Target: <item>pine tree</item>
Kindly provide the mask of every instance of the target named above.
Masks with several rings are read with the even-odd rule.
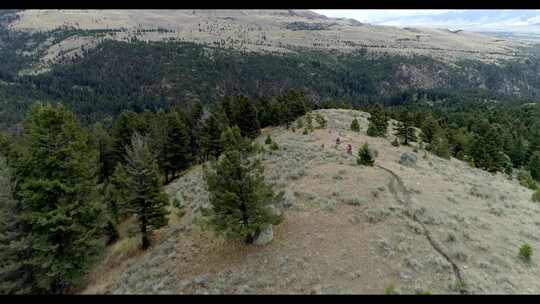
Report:
[[[431,138],[431,142],[428,146],[428,150],[432,152],[436,155],[442,158],[449,159],[450,159],[451,155],[450,148],[446,134],[441,129]]]
[[[448,142],[449,140],[451,154],[457,158],[463,160],[468,160],[470,157],[473,138],[472,134],[465,129],[467,128],[461,128],[457,129],[449,129],[449,135]]]
[[[499,126],[493,125],[495,126],[489,126],[487,130],[484,134],[476,136],[471,151],[472,156],[477,167],[481,168],[490,172],[504,171],[508,166],[508,158],[502,150],[502,143],[499,136],[501,133]]]
[[[370,116],[369,121],[367,132],[367,136],[378,137],[384,137],[386,134],[388,126],[388,119],[382,108],[378,105],[372,112]]]
[[[237,126],[225,129],[222,133],[220,139],[220,144],[223,151],[228,151],[237,150],[241,153],[242,157],[248,154],[250,150],[250,146],[248,140],[242,137],[240,130]]]
[[[212,207],[209,214],[209,222],[216,232],[230,239],[241,240],[248,244],[252,243],[259,233],[270,224],[278,224],[281,219],[268,208],[281,199],[281,195],[276,195],[270,186],[264,183],[263,168],[259,161],[241,157],[241,153],[236,150],[226,150],[212,169],[205,169],[205,178],[207,182]]]
[[[269,126],[273,124],[273,112],[271,108],[271,104],[268,99],[269,98],[263,97],[258,97],[255,102],[255,106],[257,110],[257,118],[260,124],[260,127],[263,128]]]
[[[218,105],[218,111],[216,111],[222,115],[222,116],[226,121],[226,125],[231,126],[237,125],[236,118],[235,108],[233,107],[234,101],[231,96],[225,96],[220,102]]]
[[[272,144],[272,140],[270,136],[271,135],[267,135],[267,137],[265,141],[265,144],[268,145]]]
[[[108,212],[111,218],[111,221],[116,225],[129,213],[129,209],[127,204],[127,200],[130,194],[128,184],[128,180],[129,178],[123,164],[119,164],[115,169],[105,189],[105,200],[107,204]]]
[[[91,133],[92,137],[93,143],[98,151],[99,174],[98,175],[99,177],[98,182],[102,183],[106,181],[114,171],[114,158],[112,148],[113,150],[113,141],[111,137],[104,128],[102,124],[98,122],[94,125]]]
[[[199,98],[192,98],[190,111],[188,115],[183,114],[184,121],[187,127],[189,137],[190,153],[193,161],[197,162],[200,158],[200,134],[202,126],[202,121],[204,114],[204,109],[202,104]]]
[[[4,156],[6,158],[6,162],[10,163],[9,162],[16,159],[21,153],[20,149],[20,145],[15,144],[17,143],[18,138],[17,138],[11,134],[4,133],[0,132],[0,155]]]
[[[540,151],[535,151],[531,156],[528,163],[528,169],[530,172],[532,177],[536,180],[540,182]]]
[[[28,257],[22,261],[25,268],[30,270],[33,280],[32,290],[36,292],[58,293],[75,284],[88,269],[94,257],[101,251],[102,245],[99,239],[103,231],[104,223],[102,219],[105,209],[102,200],[99,196],[97,184],[97,151],[90,149],[89,136],[77,123],[74,115],[61,105],[55,107],[49,104],[35,104],[24,123],[23,147],[25,151],[16,164],[17,182],[16,199],[22,202],[23,206],[21,213],[24,229],[24,241],[31,243],[31,250]]]
[[[188,127],[185,122],[179,114],[173,111],[167,114],[167,136],[166,143],[164,147],[165,161],[165,179],[168,183],[170,174],[174,180],[178,171],[188,168],[192,159],[190,144],[190,139],[188,129]]]
[[[111,135],[113,139],[113,146],[112,150],[114,162],[115,167],[118,162],[123,163],[125,159],[126,152],[124,147],[129,146],[132,136],[136,131],[142,134],[146,133],[147,129],[145,124],[143,120],[134,112],[130,111],[123,111],[114,121],[111,132]]]
[[[277,126],[284,123],[286,124],[286,128],[288,129],[290,125],[290,122],[286,122],[285,115],[285,109],[284,109],[279,101],[275,99],[272,99],[269,104],[268,109],[268,114],[267,112],[269,123],[269,125],[273,126]],[[263,126],[261,122],[261,127]]]
[[[401,139],[401,143],[405,145],[409,145],[410,142],[413,142],[417,140],[417,139],[414,127],[409,117],[405,117],[403,122],[399,122],[397,128],[395,135]]]
[[[21,206],[13,197],[13,181],[11,172],[4,157],[0,156],[0,295],[5,294],[25,294],[31,292],[32,279],[31,272],[27,268],[24,262],[28,257],[28,252],[31,247],[28,241],[24,236],[24,231],[22,227],[22,221],[20,212]]]
[[[218,116],[216,113],[212,112],[205,121],[201,131],[200,145],[201,149],[201,155],[203,156],[203,160],[208,160],[209,157],[212,156],[216,158],[221,154],[222,148],[220,141],[224,126],[223,124],[219,122]]]
[[[9,152],[9,147],[11,143],[11,138],[7,133],[1,132],[0,133],[0,155],[6,156]]]
[[[288,123],[292,122],[296,119],[306,114],[308,110],[306,103],[305,96],[302,91],[290,90],[278,98],[284,110],[283,114],[284,116],[284,122],[288,122]]]
[[[515,141],[510,147],[509,155],[515,167],[520,167],[526,164],[528,156],[529,148],[529,144],[527,140],[520,136],[518,136]]]
[[[135,133],[132,138],[131,145],[127,147],[126,170],[128,177],[128,192],[132,194],[127,198],[127,205],[130,211],[134,213],[137,217],[142,237],[142,248],[147,249],[150,245],[150,237],[152,230],[161,228],[166,225],[168,220],[166,207],[168,204],[168,198],[164,192],[155,157],[150,150],[147,138]]]
[[[421,137],[423,141],[429,144],[431,143],[436,133],[440,131],[440,127],[437,121],[432,115],[428,115],[421,125]]]
[[[191,100],[191,110],[190,114],[191,120],[192,120],[196,123],[200,121],[203,116],[204,112],[203,106],[200,100],[201,99],[195,98]]]
[[[243,96],[238,96],[235,101],[236,101],[235,106],[236,104],[235,119],[236,124],[240,129],[241,133],[243,137],[253,138],[257,137],[260,133],[260,127],[259,123],[257,119],[257,112],[254,106],[247,97]]]
[[[373,166],[374,164],[374,155],[372,151],[370,149],[368,144],[364,143],[361,147],[358,152],[357,164],[362,165],[369,166]]]
[[[352,131],[359,132],[360,130],[359,122],[358,121],[356,117],[355,117],[353,121],[352,122],[350,127]]]
[[[167,153],[168,152],[166,148],[168,143],[168,132],[169,128],[168,123],[168,118],[169,114],[162,110],[160,110],[153,115],[148,121],[149,127],[149,135],[148,133],[149,144],[153,154],[156,156],[156,159],[161,175],[166,176],[168,172]]]

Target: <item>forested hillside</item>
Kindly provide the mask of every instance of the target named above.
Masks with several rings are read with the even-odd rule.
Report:
[[[303,49],[291,54],[249,53],[191,43],[171,42],[131,42],[105,41],[99,46],[86,52],[81,56],[56,65],[51,71],[37,75],[18,75],[17,71],[30,65],[33,57],[22,57],[3,48],[3,57],[0,90],[2,107],[1,118],[3,130],[14,125],[34,100],[61,101],[87,122],[91,122],[116,115],[123,109],[136,110],[166,108],[192,98],[198,98],[206,104],[214,103],[217,98],[232,94],[244,94],[249,96],[276,95],[290,88],[302,89],[316,101],[332,98],[345,98],[356,104],[364,104],[371,101],[388,101],[398,99],[404,91],[439,91],[443,89],[457,96],[469,96],[467,92],[490,95],[500,99],[516,96],[533,99],[540,89],[540,82],[538,60],[509,63],[499,66],[476,62],[462,62],[456,66],[445,65],[427,56],[406,56],[373,54],[362,50],[349,54],[343,54]]]
[[[124,30],[57,28],[51,31],[21,31],[7,27],[18,17],[11,11],[0,11],[0,278],[0,293],[73,293],[84,287],[86,276],[104,251],[124,236],[123,225],[128,221],[137,222],[135,235],[140,237],[142,251],[153,247],[153,232],[167,226],[171,209],[182,215],[183,203],[165,194],[164,186],[177,180],[193,167],[203,166],[212,206],[208,224],[225,237],[253,245],[262,234],[268,236],[268,225],[278,224],[282,219],[266,207],[280,203],[284,194],[275,192],[270,184],[265,184],[262,166],[253,156],[279,153],[281,145],[268,135],[263,146],[256,142],[263,128],[275,129],[273,135],[290,140],[286,146],[293,160],[320,159],[322,167],[326,165],[322,152],[331,134],[338,136],[335,148],[338,152],[345,117],[351,116],[350,129],[355,144],[367,138],[380,147],[392,146],[401,149],[433,154],[445,168],[456,157],[462,165],[501,175],[537,192],[532,200],[538,200],[540,175],[540,63],[536,46],[523,51],[515,59],[492,62],[460,59],[448,62],[429,55],[376,51],[362,47],[349,52],[289,45],[286,52],[258,51],[229,47],[219,43],[199,43],[183,41],[142,41],[134,36],[127,41],[101,38]],[[46,55],[52,47],[73,37],[97,37],[96,45],[80,47],[81,52],[63,51],[42,70]],[[359,150],[355,165],[373,167],[377,154],[366,143]],[[313,23],[288,23],[289,31],[331,31],[333,25]],[[294,148],[297,135],[311,144],[308,152]],[[326,132],[327,121],[322,113],[340,125]],[[311,111],[319,109],[354,109],[370,113],[354,111]],[[353,159],[350,145],[345,157]],[[337,173],[332,181],[343,180]],[[463,292],[464,286],[459,285],[455,290]],[[335,166],[344,162],[336,158]],[[382,159],[391,159],[383,152]]]
[[[133,33],[122,27],[106,27],[106,23],[88,29],[65,25],[44,30],[21,30],[12,26],[34,13],[45,21],[49,13],[56,14],[56,11],[22,14],[16,10],[0,10],[0,130],[16,130],[20,125],[23,115],[34,101],[62,102],[86,124],[111,119],[127,108],[136,111],[166,109],[197,98],[209,106],[225,95],[276,96],[290,89],[300,89],[315,102],[333,99],[347,99],[352,105],[364,105],[375,102],[387,104],[400,104],[405,101],[404,94],[428,93],[428,101],[440,102],[437,96],[443,91],[445,98],[473,101],[496,100],[502,101],[520,98],[525,102],[534,101],[540,90],[540,67],[537,46],[514,50],[518,57],[490,62],[462,56],[450,62],[426,52],[397,53],[383,47],[356,46],[350,50],[310,47],[292,43],[280,46],[287,51],[257,50],[245,49],[215,41],[189,42],[186,37],[148,41],[143,33],[166,33],[177,30],[161,28],[135,28]],[[281,28],[278,20],[301,20],[306,16],[320,22],[293,24],[324,25],[337,31],[348,22],[295,11],[254,11],[240,12],[216,11],[216,16],[209,12],[137,12],[133,11],[124,16],[144,18],[147,13],[159,20],[180,14],[190,24],[200,17],[195,36],[216,31],[224,35],[237,33],[227,23],[217,27],[220,14],[233,14],[239,28],[238,39],[249,41],[243,34],[260,31],[263,36],[290,30]],[[294,30],[302,35],[318,37],[318,33],[330,31]],[[128,39],[118,40],[114,37],[127,33]],[[260,22],[259,30],[248,22]],[[411,34],[415,29],[409,29],[399,35]],[[354,30],[364,31],[363,26],[355,25]],[[390,31],[390,28],[375,28],[371,30]],[[58,16],[71,19],[73,13]],[[88,12],[81,15],[83,19],[93,15]],[[71,40],[69,48],[59,46]],[[58,46],[54,56],[48,54]],[[419,41],[424,34],[417,31]],[[82,39],[84,44],[74,43]]]

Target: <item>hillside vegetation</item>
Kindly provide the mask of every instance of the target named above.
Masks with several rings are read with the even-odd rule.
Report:
[[[514,97],[533,99],[539,94],[540,84],[537,46],[468,33],[429,29],[398,28],[360,24],[348,20],[327,18],[307,11],[287,10],[215,10],[201,11],[163,10],[157,11],[121,10],[1,10],[0,18],[0,129],[14,128],[34,101],[62,101],[87,123],[116,116],[124,109],[136,110],[166,108],[196,96],[207,104],[219,97],[232,94],[261,95],[276,95],[288,89],[300,88],[315,99],[346,98],[356,104],[392,99],[407,91],[447,91],[472,99],[465,91],[491,95],[499,99]]]
[[[531,263],[524,263],[518,256],[520,245],[530,243],[535,253],[538,249],[535,232],[540,224],[540,206],[531,201],[532,191],[501,174],[494,175],[471,167],[466,163],[455,159],[446,160],[421,150],[415,153],[412,147],[390,145],[391,130],[386,139],[366,136],[368,114],[351,110],[317,110],[328,122],[327,129],[316,129],[308,134],[279,127],[265,129],[257,140],[261,145],[269,134],[280,150],[267,150],[258,155],[263,161],[266,179],[287,194],[280,207],[285,217],[284,223],[274,227],[274,240],[268,245],[251,247],[224,241],[200,224],[201,210],[209,206],[208,195],[202,177],[201,167],[194,167],[166,188],[167,195],[181,199],[185,207],[185,215],[157,233],[155,248],[140,254],[135,252],[118,264],[105,264],[97,270],[93,281],[84,293],[194,293],[198,294],[237,293],[410,293],[537,293],[540,289],[537,266],[538,256],[533,254]],[[357,166],[355,156],[360,146],[366,142],[378,152],[373,167]],[[398,163],[402,153],[416,154],[418,162],[412,168]],[[360,133],[349,130],[349,126],[354,117],[359,119]],[[353,146],[352,156],[344,152],[347,143]],[[121,239],[117,246],[127,246],[130,239]],[[111,250],[109,259],[125,253]],[[341,137],[341,144],[335,148],[335,137]]]
[[[458,31],[379,27],[298,10],[180,11],[0,10],[0,294],[151,293],[533,293],[539,292],[537,264],[540,187],[540,71],[538,46]]]

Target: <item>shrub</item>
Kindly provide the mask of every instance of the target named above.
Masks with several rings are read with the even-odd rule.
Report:
[[[533,195],[532,198],[532,200],[535,202],[540,202],[540,186]]]
[[[358,152],[357,164],[362,165],[369,166],[373,166],[375,157],[373,151],[371,151],[367,143],[364,143]]]
[[[532,249],[529,244],[526,244],[522,245],[519,251],[519,257],[523,260],[527,262],[530,262],[532,254]]]
[[[525,170],[521,170],[523,171],[520,171],[517,177],[518,180],[520,184],[521,185],[528,188],[532,190],[535,190],[538,186],[536,182],[531,175],[529,171]]]
[[[360,130],[359,123],[356,117],[355,117],[353,121],[352,122],[350,127],[352,131],[359,132]]]
[[[298,119],[297,122],[296,129],[300,129],[304,127],[304,124],[303,117],[302,117]]]
[[[266,151],[264,145],[261,145],[255,142],[254,144],[253,142],[251,149],[253,153],[257,154],[264,153]]]
[[[395,294],[395,288],[393,284],[390,285],[384,289],[384,294],[389,295]]]
[[[267,135],[267,137],[265,141],[265,144],[268,145],[272,143],[272,139],[271,139],[270,135]]]
[[[460,280],[454,284],[451,285],[450,288],[455,291],[464,292],[466,292],[467,288],[466,284],[462,281]]]
[[[277,143],[273,142],[270,147],[272,151],[273,149],[274,151],[279,150],[279,145],[278,147]]]
[[[363,201],[361,199],[357,198],[351,198],[346,200],[346,203],[353,206],[358,206],[363,204]]]
[[[314,129],[313,124],[313,119],[311,114],[309,113],[307,113],[305,118],[306,122],[305,127],[306,128],[308,132],[313,132]]]
[[[323,116],[317,113],[315,117],[315,119],[318,124],[318,128],[320,128],[322,129],[326,128],[327,122]]]
[[[533,178],[537,180],[538,181],[540,181],[540,151],[535,151],[530,158],[528,165],[528,168]]]
[[[172,202],[172,206],[177,209],[176,212],[177,216],[180,217],[184,216],[186,212],[185,209],[185,207],[180,200],[176,197],[175,197]]]

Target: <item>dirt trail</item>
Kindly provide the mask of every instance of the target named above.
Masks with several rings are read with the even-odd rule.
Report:
[[[414,221],[422,227],[423,233],[433,248],[451,264],[457,281],[457,286],[461,294],[467,294],[465,282],[459,268],[449,255],[442,249],[432,237],[430,232],[420,220],[416,217],[416,213],[412,212],[408,208],[404,213],[407,217]],[[392,177],[392,178],[389,184],[389,189],[399,203],[406,206],[411,206],[412,204],[409,191],[406,188],[403,181],[396,173],[389,169],[379,165],[375,166],[389,173]],[[405,198],[404,200],[400,198],[400,194]]]

